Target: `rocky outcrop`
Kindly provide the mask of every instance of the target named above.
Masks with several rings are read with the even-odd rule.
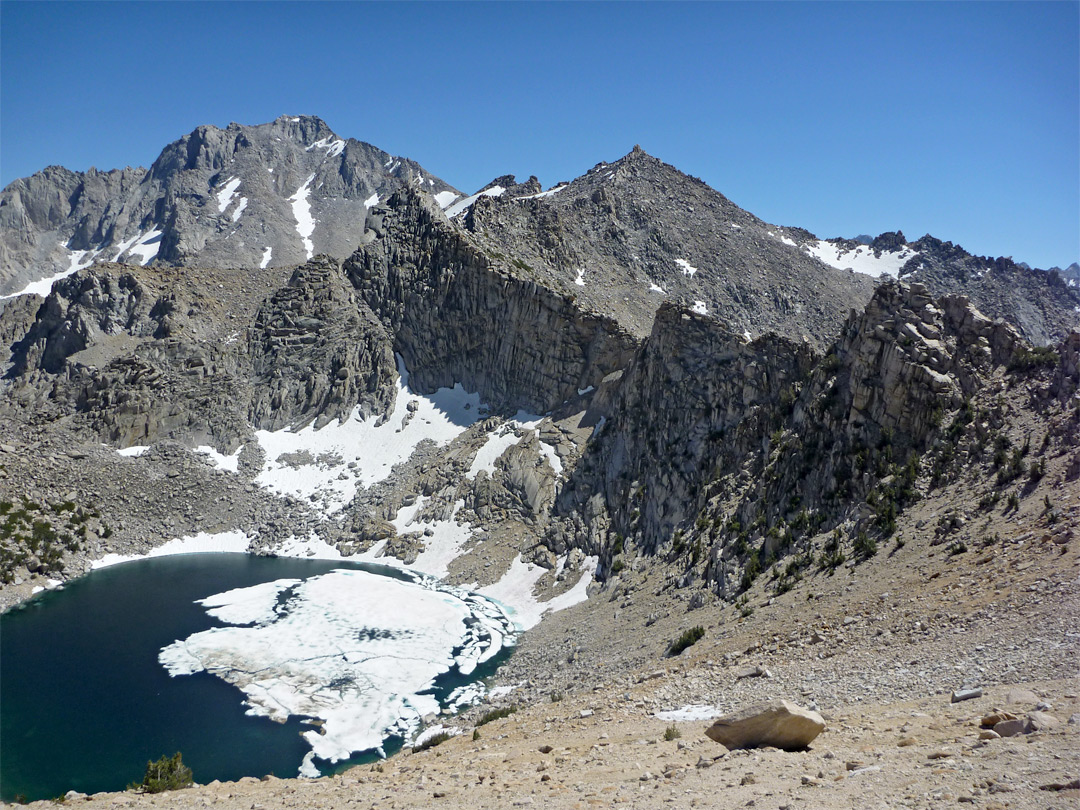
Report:
[[[248,338],[253,389],[248,419],[258,429],[273,430],[301,424],[315,418],[317,428],[331,419],[343,419],[359,404],[363,418],[383,415],[393,404],[396,374],[390,336],[344,277],[339,263],[324,255],[297,269],[287,286],[277,291],[258,312]]]
[[[584,460],[563,491],[559,502],[563,513],[569,515],[575,537],[570,544],[587,543],[589,515],[597,507],[589,504],[595,493],[603,493],[614,532],[634,540],[645,551],[654,552],[669,541],[677,528],[691,522],[705,502],[706,490],[719,454],[730,454],[729,463],[753,451],[762,430],[767,433],[775,414],[794,399],[798,384],[808,374],[816,354],[810,347],[770,335],[749,343],[715,320],[672,305],[661,306],[651,335],[622,376],[612,402]]]
[[[492,256],[475,247],[467,237],[449,225],[441,211],[426,198],[404,189],[370,215],[368,242],[345,262],[345,269],[362,299],[393,336],[394,350],[401,355],[418,390],[429,391],[460,382],[467,390],[479,391],[483,400],[494,407],[545,412],[576,396],[577,390],[598,385],[604,376],[626,365],[636,341],[614,321],[581,308],[573,297],[548,288],[513,266],[505,257]]]

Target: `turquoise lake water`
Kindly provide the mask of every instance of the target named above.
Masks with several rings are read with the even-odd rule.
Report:
[[[225,591],[286,578],[307,579],[344,567],[402,579],[407,576],[382,566],[228,554],[199,554],[147,559],[98,570],[55,591],[43,593],[0,619],[0,800],[54,798],[72,789],[87,793],[122,789],[130,782],[141,781],[146,762],[180,750],[197,783],[271,774],[292,778],[310,748],[299,735],[312,727],[293,716],[284,724],[246,714],[240,690],[207,672],[171,678],[158,660],[158,653],[170,643],[207,629],[226,626],[195,601]],[[505,650],[466,678],[453,672],[439,678],[433,693],[441,698],[456,687],[492,674],[509,653]],[[376,758],[371,752],[334,765],[315,761],[325,773]],[[383,747],[390,753],[401,745],[401,739],[388,739]]]

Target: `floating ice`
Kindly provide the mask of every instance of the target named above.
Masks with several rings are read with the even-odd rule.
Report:
[[[229,591],[200,601],[215,618],[238,626],[209,629],[164,647],[158,659],[173,677],[207,671],[240,688],[247,696],[248,713],[282,721],[292,714],[323,719],[322,731],[307,731],[303,736],[313,750],[302,766],[306,775],[313,775],[314,758],[334,762],[366,749],[380,751],[389,735],[413,736],[424,716],[441,708],[431,692],[438,677],[454,670],[466,677],[513,641],[513,627],[504,610],[488,599],[416,574],[399,579],[358,570],[337,570],[302,581],[285,580]]]

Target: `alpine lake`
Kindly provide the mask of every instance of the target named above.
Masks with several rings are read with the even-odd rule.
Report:
[[[87,793],[121,790],[142,778],[147,762],[179,751],[197,783],[271,774],[294,778],[305,764],[307,775],[328,774],[393,753],[416,734],[422,716],[469,703],[459,696],[481,694],[480,681],[492,675],[513,649],[513,625],[498,620],[499,607],[476,595],[447,587],[418,587],[416,575],[379,565],[214,552],[147,558],[103,568],[44,593],[0,616],[0,800],[29,801],[59,797],[71,790]],[[298,661],[310,668],[292,678],[312,694],[312,706],[341,697],[341,703],[324,714],[289,711],[289,678],[279,679],[274,666],[291,667]],[[338,614],[325,601],[311,608],[308,589],[321,582],[335,585],[328,602],[344,592],[348,597]],[[293,639],[304,645],[305,633],[331,645],[331,650],[288,649]],[[257,636],[292,611],[295,628],[268,636]],[[424,647],[425,625],[434,622],[447,631]],[[348,666],[369,666],[363,683]],[[280,665],[257,658],[269,652],[285,659]],[[426,600],[427,607],[414,612],[411,605]],[[348,736],[359,725],[365,733]]]

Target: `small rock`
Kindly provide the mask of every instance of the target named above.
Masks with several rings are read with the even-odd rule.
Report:
[[[546,754],[550,753],[553,749],[553,747],[545,744],[539,747],[538,750],[541,753]]]
[[[914,737],[906,737],[901,739],[898,743],[898,747],[906,747],[914,745],[918,742]]]
[[[953,692],[951,696],[951,703],[956,703],[981,697],[984,691],[980,688],[974,688],[972,689],[963,689]]]
[[[1028,714],[1028,731],[1048,731],[1060,725],[1060,720],[1045,712],[1039,711],[1035,711]]]
[[[992,729],[982,729],[979,734],[979,740],[989,740],[1000,739],[1001,735]]]
[[[1039,700],[1038,696],[1033,692],[1029,690],[1018,688],[1010,688],[1006,694],[1006,703],[1011,704],[1023,704],[1032,705],[1036,704]]]
[[[1025,720],[1015,718],[1002,721],[994,725],[993,729],[1000,737],[1012,737],[1026,732],[1027,728],[1027,724]]]

